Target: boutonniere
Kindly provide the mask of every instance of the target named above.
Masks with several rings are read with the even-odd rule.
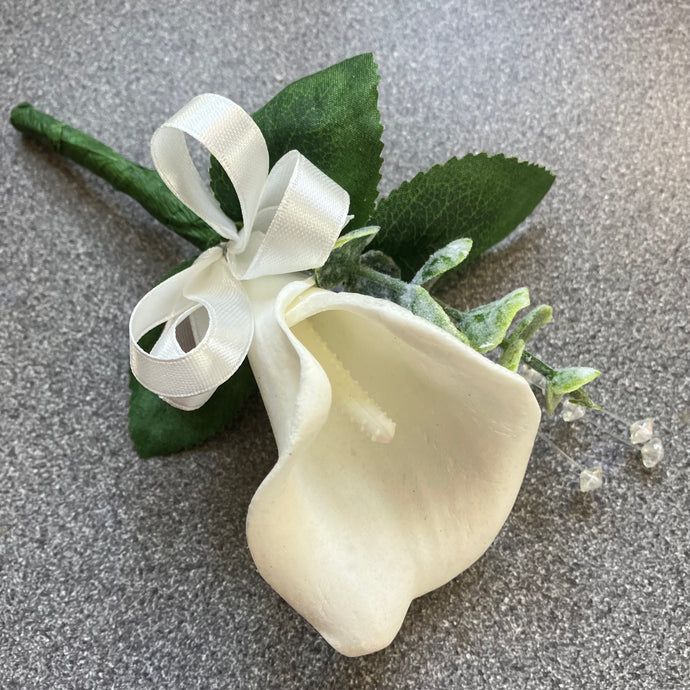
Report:
[[[293,83],[252,116],[226,97],[207,93],[193,99],[156,130],[150,143],[155,170],[132,163],[92,138],[23,103],[12,111],[12,124],[98,174],[143,204],[156,218],[202,250],[197,260],[181,265],[143,297],[130,316],[131,436],[141,457],[179,451],[202,442],[228,424],[257,385],[264,400],[278,447],[278,460],[253,497],[247,519],[248,545],[261,576],[338,650],[347,655],[369,654],[386,646],[397,633],[412,599],[444,584],[477,560],[496,537],[516,498],[540,423],[541,409],[530,382],[541,388],[540,400],[550,414],[562,403],[573,409],[597,408],[582,388],[599,374],[589,367],[553,368],[528,351],[527,343],[551,318],[551,308],[542,304],[515,320],[529,304],[528,289],[519,287],[502,298],[463,312],[439,301],[431,292],[436,281],[463,267],[510,234],[536,207],[555,179],[546,169],[502,156],[468,155],[422,172],[377,202],[382,150],[375,62],[363,54]],[[210,155],[210,187],[203,182],[188,153],[187,138],[196,139]]]

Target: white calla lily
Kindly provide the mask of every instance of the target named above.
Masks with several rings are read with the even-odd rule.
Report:
[[[279,450],[279,459],[252,499],[247,520],[248,544],[260,574],[342,654],[353,656],[374,652],[388,645],[399,630],[411,600],[449,581],[485,553],[506,519],[520,487],[540,419],[540,409],[528,384],[519,376],[494,363],[435,326],[390,302],[353,293],[334,293],[313,287],[312,281],[277,275],[245,283],[253,308],[255,331],[249,358],[267,408]]]

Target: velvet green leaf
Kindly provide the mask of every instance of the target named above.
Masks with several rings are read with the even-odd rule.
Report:
[[[377,105],[379,76],[372,54],[366,53],[346,60],[321,71],[291,83],[252,116],[266,139],[272,167],[282,155],[295,148],[327,175],[343,187],[350,194],[350,213],[354,218],[347,227],[351,229],[364,225],[372,213],[378,192],[377,188],[380,177],[382,143],[381,136],[383,130]],[[212,158],[210,172],[212,189],[225,213],[234,220],[240,220],[239,203],[228,177],[216,160]]]
[[[241,408],[247,398],[256,388],[249,363],[245,361],[234,375],[217,389],[213,395],[200,409],[192,411],[183,411],[173,407],[145,388],[130,374],[130,397],[129,426],[130,434],[139,456],[143,458],[159,455],[166,455],[194,447],[214,436],[229,424]]]
[[[451,307],[446,307],[445,310],[460,331],[464,333],[475,350],[484,353],[496,348],[501,343],[517,312],[529,305],[529,293],[527,288],[519,288],[499,299],[465,312],[461,312]]]
[[[173,453],[193,447],[212,437],[226,427],[239,411],[247,398],[256,388],[249,364],[246,360],[235,374],[218,388],[210,399],[199,410],[183,411],[173,407],[147,389],[130,373],[130,390],[129,427],[131,438],[140,457],[148,457]],[[160,325],[143,336],[139,343],[144,350],[150,351],[164,328]],[[189,266],[193,262],[185,261],[168,275],[173,275]]]
[[[369,223],[381,226],[381,230],[372,245],[372,249],[379,249],[393,258],[400,267],[404,279],[409,280],[434,252],[455,239],[467,237],[474,241],[468,260],[473,259],[511,233],[533,210],[549,189],[554,179],[553,175],[544,168],[501,155],[490,157],[483,153],[478,155],[468,154],[461,159],[453,158],[443,165],[438,165],[406,182],[379,203]]]
[[[434,252],[414,276],[411,282],[417,284],[423,285],[429,290],[440,276],[454,269],[468,257],[472,247],[472,240],[468,238],[460,238],[451,242]]]

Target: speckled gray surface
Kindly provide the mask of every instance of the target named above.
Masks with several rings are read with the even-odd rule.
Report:
[[[685,2],[481,2],[436,4],[419,2],[95,2],[5,2],[1,15],[3,87],[1,290],[0,575],[0,688],[689,688],[690,564],[688,461],[690,414],[688,303],[690,299],[690,6]],[[136,458],[127,435],[127,318],[137,299],[191,250],[99,180],[20,137],[7,123],[10,106],[25,99],[97,136],[130,157],[148,164],[148,140],[154,128],[195,93],[215,90],[254,110],[292,79],[369,49],[381,64],[380,106],[386,127],[382,193],[431,164],[468,151],[502,152],[549,166],[558,181],[513,244],[479,262],[466,278],[445,285],[444,297],[463,307],[528,284],[534,301],[553,304],[557,320],[539,339],[536,349],[555,364],[593,364],[606,372],[592,393],[626,417],[650,414],[658,420],[668,459],[652,474],[589,426],[579,428],[564,442],[608,470],[604,491],[584,497],[577,493],[576,474],[539,441],[514,511],[494,545],[480,561],[447,586],[414,602],[396,642],[381,653],[358,659],[341,658],[260,579],[245,548],[244,519],[252,494],[274,461],[275,449],[260,401],[254,398],[237,424],[198,451],[143,461]]]

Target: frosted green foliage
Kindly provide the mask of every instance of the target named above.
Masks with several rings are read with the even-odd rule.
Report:
[[[467,344],[468,340],[455,326],[442,307],[422,286],[413,284],[376,271],[360,264],[352,279],[345,284],[346,289],[388,300],[404,307],[414,314],[423,318],[446,331]]]
[[[427,289],[430,289],[440,276],[449,271],[453,270],[465,260],[469,254],[473,244],[471,239],[467,238],[460,238],[449,243],[432,254],[410,281],[415,284],[422,285]]]
[[[464,333],[472,347],[481,353],[485,353],[497,347],[503,340],[517,312],[529,305],[529,293],[527,288],[518,288],[500,299],[465,312],[461,312],[451,307],[445,307],[445,310],[460,331]]]
[[[549,414],[553,414],[564,395],[569,394],[570,401],[590,407],[596,407],[593,405],[584,403],[577,394],[582,387],[593,380],[600,375],[600,371],[587,367],[571,367],[555,370],[552,374],[547,375],[546,398],[546,406]]]
[[[504,350],[498,363],[513,371],[517,371],[520,362],[525,348],[526,342],[535,334],[538,329],[551,321],[552,317],[552,308],[548,305],[540,305],[532,310],[523,318],[519,321],[510,334],[501,345]]]
[[[504,350],[499,360],[499,364],[512,371],[517,371],[520,362],[525,348],[525,341],[520,338],[517,338],[512,340],[508,346]]]
[[[531,339],[539,328],[551,322],[553,313],[551,305],[540,305],[533,309],[516,324],[508,339],[508,343],[516,339],[522,339],[525,343]]]
[[[328,259],[323,266],[315,270],[315,276],[318,287],[329,289],[345,284],[349,281],[359,262],[360,256],[378,231],[378,227],[372,226],[354,230],[341,236],[336,242]]]
[[[400,269],[394,261],[386,254],[378,250],[370,250],[361,255],[360,261],[362,265],[370,268],[389,276],[400,279],[401,275]]]

